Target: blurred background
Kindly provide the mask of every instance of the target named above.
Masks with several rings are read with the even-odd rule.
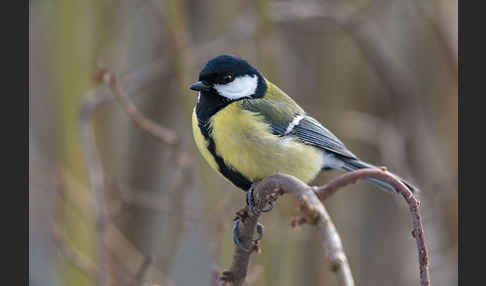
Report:
[[[196,150],[192,139],[190,115],[197,98],[188,88],[206,61],[223,52],[245,58],[331,130],[356,154],[368,162],[387,167],[419,187],[426,241],[430,255],[431,285],[457,285],[458,235],[458,59],[457,0],[419,0],[294,1],[106,0],[63,1],[30,0],[29,96],[29,285],[218,285],[217,276],[231,265],[233,246],[231,235],[234,212],[244,205],[244,194],[211,170]],[[387,194],[368,183],[357,183],[334,195],[325,204],[341,236],[357,285],[418,285],[417,252],[407,205],[400,197]],[[282,197],[274,210],[260,218],[266,229],[261,253],[252,255],[247,280],[249,285],[337,285],[318,240],[319,234],[309,225],[293,231],[288,223],[298,212],[291,198]],[[171,130],[180,140],[175,146],[159,140],[137,126],[114,98],[107,86],[94,80],[93,75],[100,65],[114,73],[122,90],[144,116]],[[335,171],[321,174],[313,183],[319,186],[342,173]]]

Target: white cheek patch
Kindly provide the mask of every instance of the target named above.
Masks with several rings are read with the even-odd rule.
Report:
[[[258,79],[257,75],[250,76],[248,75],[235,78],[232,82],[225,84],[214,84],[213,86],[218,92],[222,96],[227,98],[231,100],[236,100],[241,98],[248,97],[254,94],[257,88],[258,83]]]

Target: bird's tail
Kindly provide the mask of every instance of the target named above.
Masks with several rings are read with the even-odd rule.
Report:
[[[377,167],[371,164],[362,161],[358,159],[347,159],[343,160],[345,164],[342,168],[346,171],[352,171],[365,168],[377,168]],[[367,180],[377,185],[383,189],[387,191],[395,192],[395,189],[388,183],[377,179],[371,178]],[[413,185],[407,182],[398,176],[394,174],[392,174],[396,177],[413,193],[415,193],[416,189]]]

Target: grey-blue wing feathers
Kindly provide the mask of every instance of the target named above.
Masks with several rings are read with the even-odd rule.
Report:
[[[322,149],[350,158],[356,158],[335,135],[316,120],[310,116],[306,115],[300,107],[291,105],[284,101],[261,99],[255,100],[244,100],[242,103],[242,108],[257,113],[263,117],[264,122],[269,125],[273,134],[280,136],[294,136],[300,139],[303,143],[315,146]]]
[[[343,156],[349,158],[357,158],[352,152],[348,150],[345,146],[333,133],[323,126],[316,120],[310,116],[304,115],[302,119],[291,129],[287,135],[294,135],[305,143],[312,145]]]

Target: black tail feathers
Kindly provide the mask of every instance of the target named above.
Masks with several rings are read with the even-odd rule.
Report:
[[[341,168],[347,171],[352,171],[365,168],[379,168],[375,166],[357,159],[343,159],[344,164],[345,165]],[[387,191],[395,192],[394,188],[389,184],[386,182],[376,179],[366,179],[369,181],[377,185]],[[396,177],[413,193],[417,192],[416,191],[416,188],[411,184],[407,182],[398,176],[394,174],[392,174]]]

